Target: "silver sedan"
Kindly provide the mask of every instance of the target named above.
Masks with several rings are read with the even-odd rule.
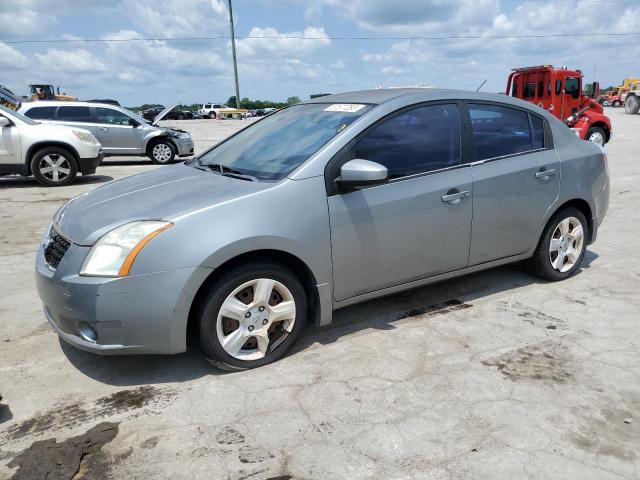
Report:
[[[255,123],[190,161],[117,181],[68,201],[56,214],[37,255],[37,285],[49,323],[64,340],[84,350],[99,353],[177,353],[186,350],[188,330],[196,333],[205,356],[216,366],[234,371],[264,365],[285,355],[310,321],[322,326],[331,322],[334,309],[388,294],[523,259],[535,274],[552,281],[565,280],[578,270],[588,244],[593,242],[608,208],[609,184],[606,155],[601,147],[578,139],[565,125],[541,109],[523,101],[497,95],[425,89],[382,89],[328,96],[286,108]]]

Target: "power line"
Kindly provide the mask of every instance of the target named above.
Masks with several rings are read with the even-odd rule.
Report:
[[[257,35],[235,36],[236,39],[268,40],[281,39],[312,40],[334,40],[338,41],[347,40],[361,41],[378,40],[471,40],[494,39],[520,39],[539,38],[620,37],[640,35],[640,32],[595,32],[593,33],[539,34],[505,35],[454,35],[432,36],[421,35],[403,36],[310,36],[281,34],[277,35]],[[94,38],[60,39],[42,39],[0,40],[0,43],[9,44],[38,44],[83,43],[121,43],[147,41],[177,42],[186,41],[230,40],[232,36],[226,35],[216,36],[180,37],[148,37],[117,39]]]

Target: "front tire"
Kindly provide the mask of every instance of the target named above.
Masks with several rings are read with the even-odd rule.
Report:
[[[225,272],[209,289],[198,313],[200,345],[204,355],[214,366],[227,371],[236,371],[263,366],[281,358],[289,351],[301,334],[305,326],[307,314],[307,301],[305,291],[299,279],[288,269],[278,264],[267,261],[260,261],[242,265]]]
[[[148,148],[148,156],[154,163],[163,165],[171,163],[175,157],[175,150],[173,146],[170,142],[166,140],[161,139],[152,142]]]
[[[615,100],[614,102],[613,100],[612,106],[616,108],[620,107],[621,105],[621,101],[617,100]]]
[[[638,97],[634,96],[628,96],[628,97],[625,102],[625,113],[630,114],[637,114],[640,109],[640,100]]]
[[[598,127],[591,127],[588,131],[585,140],[595,143],[601,146],[604,146],[606,142],[606,133],[602,128]]]
[[[544,279],[554,281],[564,280],[573,274],[579,267],[585,254],[587,241],[589,237],[589,228],[584,214],[576,208],[570,207],[557,212],[548,222],[533,256],[528,262],[528,266],[531,272]]]
[[[73,154],[69,151],[63,148],[51,146],[43,148],[34,154],[31,161],[31,170],[34,176],[39,183],[45,186],[65,186],[70,184],[75,180],[78,170],[78,166]]]

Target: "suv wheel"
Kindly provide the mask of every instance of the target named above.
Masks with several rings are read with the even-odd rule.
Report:
[[[555,281],[562,280],[572,275],[578,268],[585,254],[589,231],[586,219],[580,210],[572,207],[557,212],[549,221],[544,231],[534,255],[529,261],[530,270],[537,275],[545,279]]]
[[[66,149],[52,146],[43,148],[34,154],[31,161],[31,171],[38,182],[45,186],[65,186],[71,184],[77,176],[78,168],[77,163],[73,155]]]
[[[175,151],[173,145],[169,141],[160,139],[152,142],[148,148],[148,156],[154,163],[159,164],[169,164],[174,160],[175,156]]]
[[[265,261],[246,264],[228,271],[211,286],[199,313],[199,332],[201,348],[204,354],[213,365],[223,370],[234,371],[263,366],[280,358],[288,352],[304,329],[307,311],[307,301],[305,291],[297,277],[287,269],[277,264]]]

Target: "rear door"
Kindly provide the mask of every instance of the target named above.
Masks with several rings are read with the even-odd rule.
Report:
[[[97,135],[98,139],[103,146],[104,154],[134,154],[141,152],[142,138],[142,128],[135,126],[130,123],[131,117],[120,111],[112,108],[104,107],[95,107],[95,114],[97,125]]]
[[[391,180],[386,184],[349,191],[330,190],[328,201],[330,220],[335,299],[339,301],[359,295],[465,267],[468,260],[472,209],[471,194],[471,167],[461,163],[461,122],[456,103],[425,105],[404,110],[383,119],[352,142],[331,162],[327,170],[328,185],[332,188],[340,166],[355,157],[370,160],[388,167]]]
[[[522,109],[488,103],[471,103],[467,104],[471,124],[474,155],[471,172],[473,176],[473,212],[472,231],[469,266],[521,254],[527,252],[535,241],[540,223],[559,195],[560,164],[556,153],[553,149],[550,129],[545,127],[543,118]]]
[[[64,105],[59,107],[51,123],[61,124],[74,127],[78,127],[90,131],[95,136],[97,137],[97,128],[91,111],[91,107],[87,106],[66,106]]]

